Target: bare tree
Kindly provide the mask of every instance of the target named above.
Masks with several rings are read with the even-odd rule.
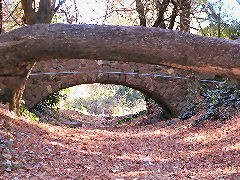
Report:
[[[164,22],[164,14],[170,2],[170,0],[163,0],[161,4],[159,0],[155,2],[157,3],[156,4],[158,11],[158,15],[156,20],[153,26],[154,27],[159,27],[165,29],[166,27],[165,23]]]

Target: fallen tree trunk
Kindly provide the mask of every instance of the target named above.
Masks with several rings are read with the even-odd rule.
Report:
[[[210,38],[177,31],[165,30],[157,28],[135,27],[108,26],[90,25],[68,25],[64,24],[46,25],[41,24],[23,27],[0,36],[0,69],[1,75],[7,75],[16,73],[16,66],[20,67],[36,61],[48,60],[56,58],[67,59],[71,59],[75,58],[82,59],[101,59],[108,60],[131,61],[142,63],[166,65],[183,69],[190,69],[195,71],[208,72],[224,76],[236,78],[240,79],[240,42],[232,40],[216,38]]]
[[[5,102],[10,102],[11,109],[18,108],[20,103],[21,95],[26,80],[31,68],[31,63],[58,58],[61,59],[84,59],[124,61],[126,62],[131,61],[141,63],[165,65],[183,69],[211,73],[222,76],[240,79],[240,42],[238,41],[216,38],[210,38],[177,31],[158,29],[160,28],[133,27],[88,25],[75,25],[57,24],[53,25],[45,24],[36,24],[38,25],[26,26],[0,35],[0,101]]]

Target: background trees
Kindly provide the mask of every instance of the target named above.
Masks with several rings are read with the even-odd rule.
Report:
[[[59,104],[65,108],[74,108],[81,111],[81,112],[98,115],[106,115],[110,116],[117,115],[123,115],[135,113],[141,110],[145,109],[145,105],[144,101],[143,94],[128,87],[124,86],[120,86],[109,84],[93,84],[89,85],[83,85],[80,87],[74,87],[70,88],[70,92],[62,92],[70,97],[65,99]],[[80,88],[82,91],[79,92]]]
[[[206,0],[187,1],[179,0],[124,0],[117,1],[113,0],[99,0],[95,1],[91,0],[81,2],[74,0],[68,0],[52,1],[48,0],[44,1],[36,0],[19,0],[15,1],[11,0],[2,0],[2,13],[3,17],[4,31],[8,31],[20,27],[25,23],[30,24],[36,23],[38,18],[38,23],[48,23],[52,21],[52,23],[59,22],[63,23],[78,24],[90,23],[99,24],[124,25],[141,25],[149,27],[158,27],[170,29],[184,30],[184,22],[186,27],[187,32],[189,28],[193,32],[200,32],[202,28],[212,24],[221,24],[221,26],[225,27],[231,24],[231,22],[236,22],[236,9],[234,12],[229,6],[227,10],[225,5],[227,1],[221,0],[208,1]],[[230,3],[237,8],[238,4],[236,0]],[[229,13],[233,14],[232,17]]]

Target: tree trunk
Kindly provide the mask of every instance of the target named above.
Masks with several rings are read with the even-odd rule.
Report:
[[[136,9],[139,15],[140,22],[140,26],[145,26],[146,28],[146,19],[144,9],[144,7],[141,1],[142,0],[136,0]]]
[[[20,106],[23,92],[25,88],[26,82],[26,81],[28,78],[33,67],[34,67],[35,63],[33,63],[26,66],[25,65],[24,71],[22,67],[21,71],[17,74],[8,75],[4,76],[0,75],[0,101],[9,105],[10,110],[12,110],[18,114],[20,114]]]
[[[29,0],[21,0],[22,6],[24,11],[25,23],[29,25],[36,24],[41,24],[43,23],[50,24],[53,16],[57,9],[55,11],[55,5],[56,1],[54,0],[40,0],[39,5],[38,11],[36,13],[35,10],[35,1]],[[9,92],[9,96],[4,97],[4,99],[8,99],[11,100],[6,102],[10,102],[10,109],[15,111],[18,114],[20,114],[20,105],[23,92],[25,88],[25,85],[32,68],[34,67],[35,62],[31,63],[26,69],[23,65],[24,73],[20,73],[20,79],[18,82],[17,89],[15,86],[13,89],[9,89],[9,91],[7,86],[7,92]],[[63,2],[64,1],[60,2],[63,3]],[[34,2],[34,7],[33,5]]]
[[[11,90],[16,89],[20,90],[23,86],[18,84],[27,76],[26,70],[28,65],[37,61],[50,60],[55,58],[68,59],[93,59],[128,61],[143,63],[165,65],[183,69],[217,74],[217,75],[230,77],[240,79],[240,44],[238,41],[216,38],[205,37],[177,31],[165,30],[157,28],[135,27],[108,26],[88,25],[74,25],[58,24],[52,25],[43,24],[28,26],[0,35],[0,90],[6,88]],[[13,97],[9,97],[7,102],[11,102]],[[12,79],[11,83],[7,80]]]
[[[55,2],[57,1],[45,0],[40,0],[39,5],[38,11],[36,12],[32,5],[33,1],[31,0],[21,0],[22,6],[24,10],[24,15],[26,23],[26,24],[30,25],[40,23],[48,24],[50,23],[55,12],[54,10],[55,8]]]
[[[190,20],[191,4],[191,0],[179,0],[179,5],[181,10],[180,13],[180,29],[181,31],[190,32]]]
[[[40,25],[34,25],[25,27],[0,35],[0,75],[3,76],[11,75],[21,71],[27,65],[36,61],[50,60],[55,58],[68,59],[89,59],[117,60],[126,62],[131,61],[140,63],[157,64],[170,66],[178,68],[196,71],[212,73],[219,75],[240,79],[240,41],[217,38],[211,38],[177,31],[165,30],[157,28],[137,27],[130,27],[95,25],[74,25],[58,24],[52,25],[42,24]]]
[[[0,0],[0,35],[3,31],[3,13],[2,0]]]

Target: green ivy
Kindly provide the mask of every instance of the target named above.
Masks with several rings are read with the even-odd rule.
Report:
[[[204,109],[206,112],[202,114],[200,118],[210,120],[216,120],[218,119],[225,120],[227,119],[235,113],[233,112],[239,111],[240,103],[240,90],[236,88],[238,87],[235,85],[229,86],[226,80],[224,83],[220,83],[214,90],[206,90],[203,94],[203,105]]]
[[[36,115],[25,108],[24,101],[22,101],[20,107],[21,115],[24,116],[28,116],[31,120],[35,121],[39,121],[39,119]]]
[[[219,83],[216,87],[216,88],[212,90],[208,89],[207,88],[202,86],[201,94],[202,98],[201,102],[197,104],[192,104],[186,107],[184,113],[179,117],[182,121],[183,120],[187,119],[199,113],[200,110],[203,110],[203,114],[192,124],[195,126],[199,125],[202,121],[207,120],[217,120],[219,119],[223,121],[226,120],[234,115],[234,113],[239,112],[240,104],[240,91],[236,85],[232,85],[230,86],[227,81],[222,82],[224,83]]]
[[[184,120],[188,119],[195,115],[199,112],[199,104],[195,103],[187,105],[185,109],[184,110],[183,115],[182,113],[179,117],[179,119]]]

